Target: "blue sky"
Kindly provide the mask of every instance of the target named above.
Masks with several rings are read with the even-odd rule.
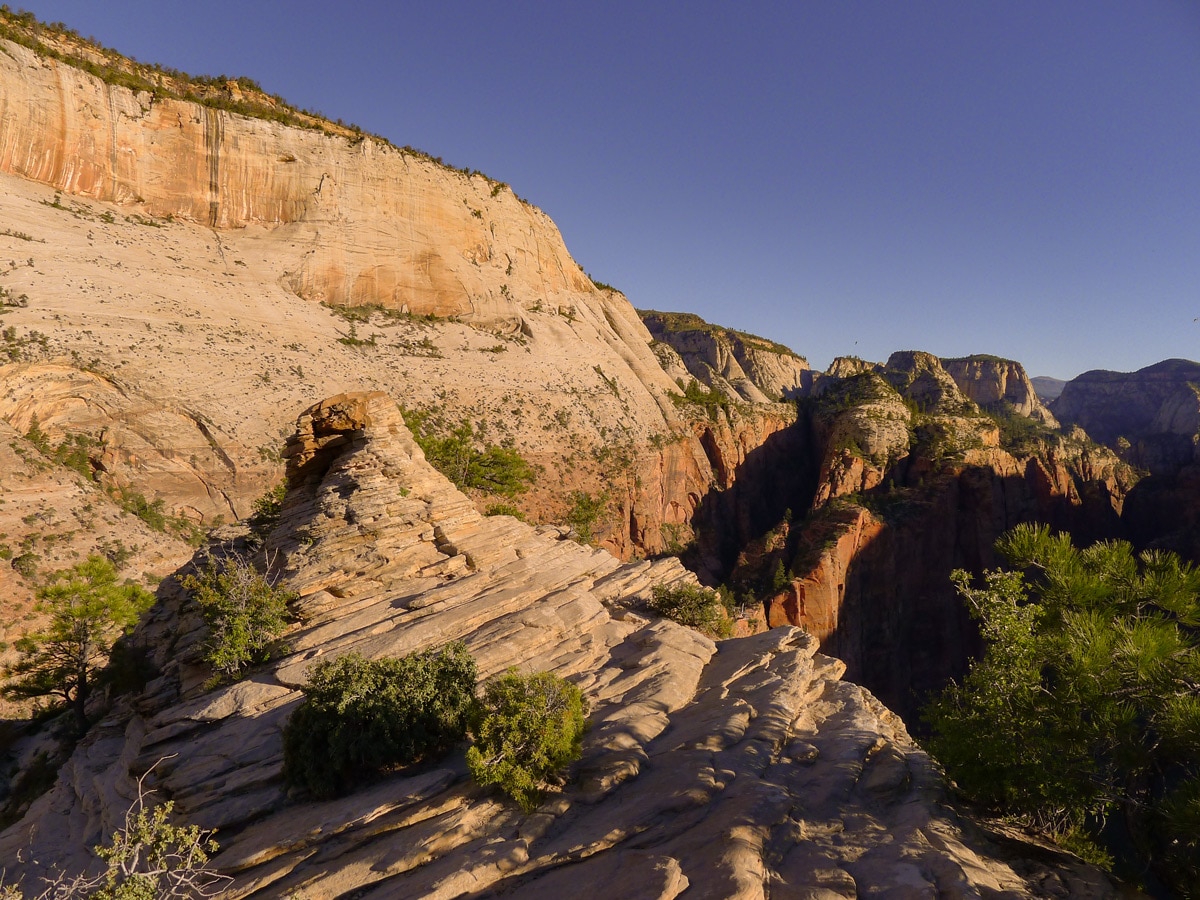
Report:
[[[635,306],[687,311],[786,343],[821,369],[839,353],[884,360],[894,349],[924,349],[945,357],[985,352],[1019,359],[1032,373],[1067,378],[1091,368],[1132,370],[1168,357],[1200,358],[1200,3],[1189,0],[912,0],[908,2],[681,3],[277,2],[130,0],[28,0],[15,4],[136,57],[200,74],[248,75],[288,100],[505,181],[557,221],[574,256],[592,276],[624,290]]]

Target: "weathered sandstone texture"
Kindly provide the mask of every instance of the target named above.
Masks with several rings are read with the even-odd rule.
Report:
[[[507,187],[368,137],[293,127],[105,83],[78,68],[4,41],[0,70],[0,286],[23,304],[5,308],[3,350],[13,365],[0,369],[0,415],[23,432],[34,415],[55,437],[83,432],[98,442],[96,461],[109,485],[130,486],[176,515],[206,524],[242,515],[282,470],[278,458],[291,411],[341,391],[381,389],[449,424],[470,420],[490,442],[509,441],[543,472],[518,504],[538,521],[562,521],[575,490],[608,499],[595,531],[604,546],[625,557],[664,550],[715,480],[708,454],[691,428],[698,410],[677,406],[678,385],[660,364],[639,316],[620,293],[596,287],[569,254],[554,223]]]
[[[811,388],[814,376],[806,360],[782,345],[760,337],[710,324],[694,314],[641,311],[641,317],[654,339],[670,347],[679,356],[689,375],[732,400],[759,403],[789,399],[806,392]]]
[[[982,407],[1006,410],[1014,414],[1034,419],[1052,427],[1058,427],[1055,418],[1042,403],[1031,380],[1020,363],[991,356],[973,356],[962,358],[942,358],[941,363],[965,396]]]
[[[225,897],[560,897],[567,895],[668,898],[687,893],[711,897],[1002,896],[1112,897],[1115,890],[1100,873],[1061,853],[995,840],[951,806],[938,772],[897,719],[865,690],[840,680],[842,664],[816,653],[816,639],[791,626],[717,644],[684,627],[645,617],[638,602],[653,584],[690,578],[674,560],[631,564],[507,517],[486,518],[423,460],[390,399],[378,392],[334,396],[306,411],[288,445],[289,486],[281,523],[268,539],[265,555],[301,595],[288,655],[232,685],[206,692],[198,659],[199,621],[185,598],[168,590],[137,636],[162,672],[140,695],[125,698],[88,734],[49,793],[0,837],[0,859],[17,860],[8,877],[36,877],[37,864],[83,865],[83,849],[113,831],[133,793],[136,775],[173,800],[182,819],[220,830],[216,866],[233,877]],[[312,661],[353,650],[372,656],[401,653],[459,639],[471,647],[485,678],[514,665],[523,670],[551,670],[578,683],[593,707],[583,757],[535,814],[527,815],[468,781],[461,749],[440,763],[387,776],[341,799],[317,803],[286,791],[280,776],[282,726],[297,704],[305,670]]]

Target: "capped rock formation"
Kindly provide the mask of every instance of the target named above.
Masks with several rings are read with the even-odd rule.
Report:
[[[790,626],[717,644],[684,627],[645,616],[638,602],[651,585],[690,579],[674,560],[631,564],[504,516],[486,518],[424,461],[392,401],[380,392],[334,396],[304,412],[288,445],[288,490],[280,523],[268,539],[265,555],[300,594],[287,655],[232,684],[207,691],[198,657],[199,621],[184,595],[168,590],[137,636],[162,672],[142,693],[120,700],[80,745],[50,791],[0,837],[0,857],[18,861],[8,876],[34,878],[50,860],[71,871],[86,863],[82,849],[112,832],[135,789],[135,777],[172,798],[181,818],[220,831],[215,866],[232,877],[223,897],[265,897],[559,897],[585,883],[595,895],[662,898],[690,891],[720,897],[903,895],[913,894],[1112,897],[1116,891],[1103,875],[1064,854],[996,839],[949,805],[939,774],[896,718],[863,689],[840,680],[841,664],[816,653],[816,640]],[[569,782],[530,816],[468,782],[461,749],[440,762],[388,775],[344,798],[315,803],[285,789],[281,779],[281,728],[297,704],[305,670],[313,661],[353,650],[374,658],[437,645],[462,639],[476,656],[484,679],[509,667],[553,671],[579,684],[591,702],[590,730]]]

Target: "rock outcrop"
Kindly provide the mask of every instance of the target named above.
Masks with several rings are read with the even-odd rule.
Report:
[[[914,717],[922,698],[963,673],[978,638],[948,577],[954,567],[977,571],[997,565],[991,545],[1002,532],[1023,521],[1041,521],[1086,541],[1126,536],[1123,509],[1138,477],[1114,453],[1079,436],[1063,435],[1034,420],[1014,431],[1019,414],[992,418],[964,394],[936,358],[923,352],[894,353],[887,366],[851,367],[846,378],[824,377],[802,408],[793,467],[811,478],[807,485],[763,483],[793,515],[762,522],[734,553],[723,552],[717,573],[743,595],[766,597],[763,613],[768,623],[800,625],[820,639],[822,651],[845,660],[850,677],[874,690],[890,708]]]
[[[997,357],[978,355],[964,358],[941,359],[942,366],[951,376],[962,393],[981,407],[999,410],[1034,419],[1050,427],[1057,427],[1057,422],[1042,402],[1031,380],[1020,363]]]
[[[1176,551],[1194,562],[1200,558],[1200,363],[1173,358],[1131,373],[1096,371],[1085,373],[1067,383],[1052,407],[1061,420],[1087,430],[1088,434],[1116,449],[1125,460],[1151,473],[1131,495],[1127,513],[1130,533],[1138,544]]]
[[[641,311],[641,317],[655,340],[667,345],[678,355],[691,377],[735,401],[763,403],[793,398],[811,389],[814,377],[806,360],[782,345],[764,338],[710,324],[694,314]]]
[[[300,595],[288,654],[234,684],[207,691],[198,657],[199,621],[183,595],[168,592],[136,636],[162,672],[141,694],[121,700],[81,743],[53,789],[0,837],[0,857],[17,861],[7,876],[34,878],[52,860],[71,870],[86,863],[83,851],[118,825],[138,778],[174,800],[181,818],[220,831],[215,866],[233,878],[222,896],[559,897],[584,885],[596,896],[675,897],[685,890],[720,897],[901,895],[1116,896],[1102,874],[1063,854],[993,839],[951,807],[937,771],[896,718],[863,689],[840,680],[841,664],[816,653],[816,640],[790,626],[717,644],[680,625],[646,618],[638,602],[652,584],[689,579],[675,560],[631,564],[504,516],[485,518],[423,459],[392,402],[381,393],[339,395],[306,411],[288,445],[289,486],[280,524],[268,538],[266,555]],[[468,782],[461,750],[440,763],[388,775],[344,798],[318,803],[288,792],[281,780],[281,728],[296,705],[307,665],[340,653],[397,654],[458,639],[469,645],[485,678],[512,666],[556,672],[579,685],[591,701],[590,731],[569,783],[529,816]]]

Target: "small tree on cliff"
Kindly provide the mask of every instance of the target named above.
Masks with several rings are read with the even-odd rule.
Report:
[[[1200,884],[1200,573],[1171,554],[1155,551],[1136,556],[1124,542],[1101,543],[1083,550],[1073,548],[1067,535],[1052,536],[1046,527],[1022,526],[1003,536],[996,546],[1016,570],[987,572],[983,587],[972,587],[967,573],[955,572],[955,583],[980,623],[987,650],[960,685],[952,685],[926,711],[934,732],[929,746],[967,795],[999,812],[1022,817],[1079,845],[1081,836],[1103,842],[1105,816],[1121,813],[1141,861],[1155,865],[1161,878],[1178,887]]]
[[[153,601],[153,596],[136,584],[117,584],[114,565],[103,556],[93,555],[72,568],[55,572],[37,593],[37,610],[50,616],[48,627],[15,642],[22,658],[5,673],[16,678],[3,687],[3,693],[10,698],[59,697],[74,710],[76,724],[80,733],[87,728],[86,707],[96,675],[106,661],[113,642],[132,627]]]

